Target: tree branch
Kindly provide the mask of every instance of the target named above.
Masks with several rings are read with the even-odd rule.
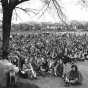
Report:
[[[15,7],[21,10],[30,16],[30,15],[27,10],[28,9],[26,9],[19,7]]]
[[[52,0],[52,1],[57,12],[57,14],[60,20],[66,25],[68,24],[64,21],[66,21],[66,18],[62,11],[60,6],[58,2],[56,0]]]
[[[15,0],[17,1],[15,5],[16,6],[23,2],[29,1],[31,0]]]
[[[40,17],[42,17],[43,14],[44,16],[44,14],[47,10],[48,9],[51,2],[51,0],[49,0],[49,3],[48,3],[46,8],[45,8]]]
[[[3,6],[7,5],[9,8],[13,9],[18,5],[24,2],[29,1],[31,0],[9,0],[9,3],[8,0],[1,0],[1,3],[6,5]]]
[[[21,21],[23,21],[17,12],[15,8],[16,19],[16,21],[18,17]]]

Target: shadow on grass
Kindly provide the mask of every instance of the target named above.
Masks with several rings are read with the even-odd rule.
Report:
[[[13,88],[39,88],[37,85],[29,83],[22,83],[20,82],[15,85],[17,86]]]
[[[37,85],[28,83],[24,83],[18,82],[20,83],[17,83],[15,87],[12,88],[39,88]],[[0,84],[0,88],[8,88],[6,87],[2,87]]]

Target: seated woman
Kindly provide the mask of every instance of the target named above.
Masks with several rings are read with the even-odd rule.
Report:
[[[25,64],[23,64],[23,68],[19,70],[19,76],[23,78],[27,78],[28,77],[27,72],[28,70]]]
[[[37,76],[36,73],[33,68],[31,64],[31,63],[26,64],[28,63],[24,64],[23,63],[23,68],[24,69],[20,70],[20,76],[23,78],[27,78],[34,79],[35,78],[36,80]]]
[[[48,64],[47,60],[44,60],[40,66],[40,74],[43,76],[45,76],[48,71]]]
[[[56,76],[62,77],[63,75],[63,63],[61,59],[60,59],[58,63],[57,61],[56,71],[55,72]]]
[[[30,62],[27,66],[28,68],[27,75],[28,73],[28,78],[34,79],[32,78],[36,79],[37,77],[37,75],[31,63]]]
[[[64,78],[64,80],[66,84],[66,86],[69,86],[70,83],[72,85],[77,84],[81,84],[83,79],[82,75],[81,74],[78,70],[77,66],[76,65],[72,65],[71,67],[71,71],[66,74]]]

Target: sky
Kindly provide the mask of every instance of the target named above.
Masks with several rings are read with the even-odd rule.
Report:
[[[13,21],[13,23],[28,22],[32,21],[37,22],[54,22],[52,23],[57,22],[55,23],[59,22],[60,22],[60,21],[57,15],[56,10],[52,7],[52,3],[50,4],[50,8],[45,12],[43,16],[41,16],[41,14],[43,10],[42,8],[45,6],[45,3],[41,2],[44,0],[31,0],[28,2],[26,2],[19,5],[19,7],[26,8],[36,9],[37,11],[35,12],[40,11],[40,13],[36,15],[31,12],[27,14],[21,10],[18,9],[14,10],[13,17],[12,23]],[[66,15],[68,21],[76,20],[79,21],[88,21],[88,8],[83,8],[81,5],[80,0],[60,0],[60,1],[62,8],[63,13]],[[15,16],[17,15],[18,17]]]

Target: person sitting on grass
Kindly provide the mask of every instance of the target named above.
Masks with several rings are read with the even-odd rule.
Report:
[[[33,67],[31,63],[29,61],[28,66],[28,78],[35,79],[37,79],[37,75],[36,72]]]
[[[55,74],[57,76],[62,77],[63,75],[63,70],[64,66],[63,68],[63,63],[61,59],[57,62],[57,64]]]
[[[80,70],[79,72],[76,64],[75,66],[74,63],[71,67],[71,71],[67,73],[64,80],[66,84],[66,86],[79,84],[83,84],[82,83],[83,78],[81,72],[80,74]]]

